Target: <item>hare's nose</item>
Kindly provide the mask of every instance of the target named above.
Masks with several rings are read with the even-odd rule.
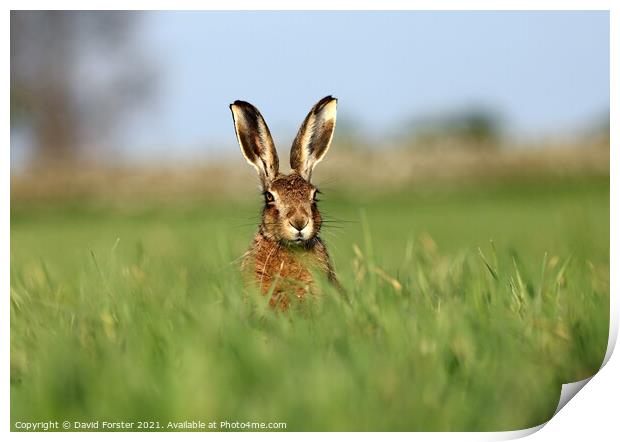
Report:
[[[296,218],[292,220],[289,220],[289,224],[293,227],[299,231],[301,231],[305,228],[309,221],[308,219],[302,218]]]

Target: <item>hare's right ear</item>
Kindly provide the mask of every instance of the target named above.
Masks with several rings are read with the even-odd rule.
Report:
[[[263,185],[266,185],[278,175],[279,163],[277,154],[274,143],[269,130],[263,118],[257,108],[249,103],[237,100],[230,105],[234,122],[236,134],[243,155],[248,162],[257,169]]]
[[[323,159],[330,146],[335,128],[337,100],[331,96],[326,96],[314,105],[302,124],[291,148],[290,161],[292,169],[296,171],[305,179],[309,182],[313,170],[317,163]]]

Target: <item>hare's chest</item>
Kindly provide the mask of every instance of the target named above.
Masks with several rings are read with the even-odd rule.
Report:
[[[308,285],[312,283],[312,275],[311,271],[316,267],[317,259],[312,253],[305,251],[290,250],[285,248],[281,248],[271,251],[261,251],[255,255],[255,270],[257,277],[261,278],[264,283],[267,279],[271,283],[274,279],[295,281],[299,283]],[[263,289],[265,284],[261,284]]]
[[[272,293],[272,305],[282,304],[278,299],[284,302],[283,309],[288,305],[289,294],[302,299],[309,293],[313,283],[313,272],[322,271],[321,258],[316,250],[292,249],[273,246],[261,246],[254,248],[244,264],[245,269],[252,268],[255,281],[263,294]]]

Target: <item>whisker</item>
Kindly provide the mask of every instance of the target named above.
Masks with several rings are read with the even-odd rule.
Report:
[[[241,229],[251,227],[256,227],[259,225],[257,224],[251,223],[253,224],[235,225],[231,225],[230,228],[235,229]]]
[[[342,226],[349,226],[349,227],[354,224],[356,224],[356,223],[341,221],[331,221],[327,220],[329,221],[323,221],[323,224],[337,225]]]
[[[332,216],[324,211],[321,211],[321,217],[324,219],[330,220],[334,220],[351,223],[357,223],[358,221],[353,220],[349,220],[333,216]]]
[[[353,221],[351,221],[335,218],[329,218],[331,217],[324,218],[323,216],[322,220],[324,221],[331,222],[351,223],[353,223]]]

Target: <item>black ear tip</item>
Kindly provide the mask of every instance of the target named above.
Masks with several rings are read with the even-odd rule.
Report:
[[[254,106],[248,102],[241,100],[235,100],[231,105],[230,103],[230,107],[235,106],[247,108],[254,108]]]
[[[334,101],[337,103],[337,98],[335,98],[331,95],[328,95],[320,100],[315,106],[315,107],[317,110],[321,109],[326,105],[331,102]]]

